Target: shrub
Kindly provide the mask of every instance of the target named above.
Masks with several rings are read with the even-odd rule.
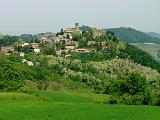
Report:
[[[131,105],[146,105],[153,104],[153,99],[157,97],[154,93],[150,92],[152,91],[152,89],[146,79],[137,74],[132,74],[125,80],[121,80],[113,81],[113,82],[110,87],[110,88],[107,87],[112,95],[109,100],[110,105],[111,104],[120,103]]]
[[[117,104],[118,102],[118,97],[115,95],[114,95],[110,97],[109,100],[109,104]]]
[[[156,100],[155,98],[154,105],[160,106],[160,98],[157,98]]]
[[[14,91],[18,89],[19,89],[19,88],[24,86],[24,83],[23,76],[19,70],[15,69],[12,65],[8,64],[3,64],[5,65],[1,65],[0,68],[0,90],[5,91]]]
[[[17,92],[29,94],[33,93],[33,90],[31,88],[24,86],[25,87],[21,87],[21,88],[17,90]]]
[[[150,95],[139,94],[133,95],[125,94],[121,96],[120,99],[120,103],[126,104],[129,105],[143,105],[141,104],[146,105],[152,104],[152,100]]]

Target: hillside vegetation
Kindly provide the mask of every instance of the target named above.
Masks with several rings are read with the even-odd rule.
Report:
[[[147,52],[155,58],[155,59],[160,60],[160,45],[158,44],[150,44],[136,43],[131,44],[134,45],[140,49],[141,49]]]
[[[20,38],[16,36],[5,36],[0,38],[1,47],[0,58],[0,120],[17,120],[21,119],[26,120],[75,120],[106,120],[107,118],[110,120],[120,120],[124,119],[128,120],[132,119],[133,120],[148,120],[152,119],[159,120],[160,114],[159,108],[154,106],[160,106],[160,62],[155,59],[148,53],[117,38],[113,32],[102,30],[95,28],[89,28],[82,26],[85,31],[80,31],[76,28],[68,30],[76,30],[75,32],[68,34],[62,30],[55,35],[57,36],[52,36],[53,33],[49,33],[34,35],[22,35]],[[40,52],[34,52],[37,48]],[[12,46],[15,49],[12,51]],[[27,45],[23,46],[25,42]],[[132,106],[134,105],[140,105],[138,106]],[[7,50],[11,48],[8,52]]]
[[[159,72],[160,70],[160,63],[154,59],[151,55],[140,49],[136,47],[123,42],[116,38],[113,32],[101,30],[95,28],[88,31],[84,31],[81,33],[77,33],[79,32],[73,34],[73,41],[78,43],[78,49],[84,49],[88,51],[84,52],[75,52],[70,50],[68,53],[64,52],[60,55],[56,55],[56,50],[65,50],[65,46],[64,42],[55,44],[57,45],[39,43],[40,45],[41,53],[36,54],[31,52],[27,50],[18,45],[18,41],[16,37],[7,36],[2,39],[4,45],[15,45],[17,51],[21,51],[24,49],[25,55],[24,57],[19,56],[19,54],[15,52],[8,55],[1,53],[0,62],[0,90],[3,92],[11,92],[15,91],[27,93],[31,93],[30,87],[35,90],[45,90],[43,91],[52,90],[50,91],[68,90],[85,92],[88,91],[101,94],[106,94],[110,95],[110,98],[105,98],[107,99],[99,103],[121,104],[152,105],[158,105],[160,100],[159,101],[160,90],[159,92],[160,76]],[[21,62],[25,59],[33,63],[30,67],[26,62]],[[70,57],[65,57],[66,55],[70,55]],[[62,33],[56,33],[59,34],[64,34]],[[29,86],[34,86],[33,88]],[[91,44],[87,43],[91,42]]]

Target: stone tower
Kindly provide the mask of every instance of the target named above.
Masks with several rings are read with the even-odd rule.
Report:
[[[78,31],[79,29],[79,23],[77,21],[75,24],[75,27]]]

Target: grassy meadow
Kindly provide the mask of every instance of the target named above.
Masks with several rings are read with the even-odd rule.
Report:
[[[0,114],[0,120],[159,120],[160,116],[160,109],[159,107],[149,106],[137,106],[117,105],[112,105],[98,104],[94,101],[98,100],[102,100],[108,96],[103,95],[99,95],[91,93],[88,93],[84,94],[75,92],[71,93],[67,92],[42,92],[38,91],[31,94],[33,95],[28,95],[20,93],[0,93],[0,107],[1,105]]]

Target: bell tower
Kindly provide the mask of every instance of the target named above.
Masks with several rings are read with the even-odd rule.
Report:
[[[75,27],[78,31],[79,29],[79,23],[77,21],[75,24]]]

